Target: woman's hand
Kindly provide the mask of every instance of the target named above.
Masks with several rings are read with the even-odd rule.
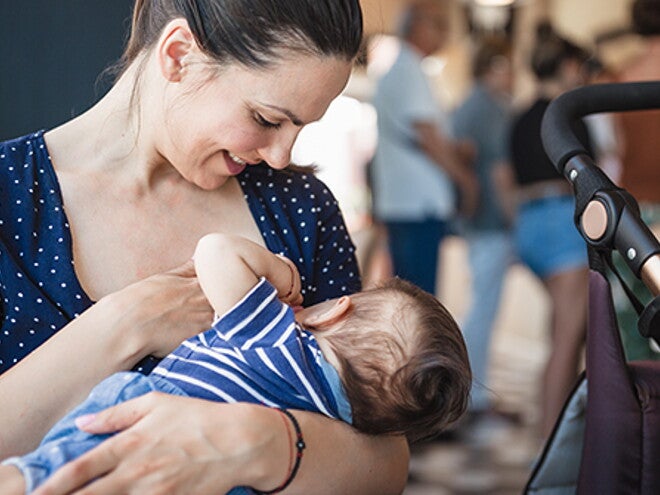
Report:
[[[34,495],[74,494],[79,495],[122,494],[224,494],[235,486],[249,486],[262,491],[267,491],[281,485],[288,475],[292,439],[279,413],[272,409],[247,403],[226,404],[155,393],[151,393],[98,413],[79,426],[87,432],[100,434],[120,431],[116,435],[55,473]],[[401,494],[406,478],[409,455],[404,438],[387,436],[377,437],[358,434],[348,425],[314,413],[294,411],[301,425],[307,448],[296,477],[286,493],[345,494]]]
[[[0,377],[0,397],[11,397],[12,407],[0,407],[0,458],[32,450],[56,420],[85,398],[94,385],[114,372],[130,369],[147,355],[164,356],[184,340],[210,327],[213,316],[210,306],[203,295],[193,271],[191,261],[173,270],[152,276],[105,297],[68,324],[26,358]]]
[[[121,328],[124,335],[133,339],[137,361],[146,355],[165,356],[183,341],[210,327],[213,319],[213,310],[203,294],[196,277],[192,259],[184,264],[170,271],[148,277],[102,299],[99,303],[109,305],[112,312],[121,315],[116,328]]]
[[[248,485],[263,490],[269,490],[279,485],[287,476],[289,444],[285,427],[277,412],[263,407],[244,403],[226,404],[167,395],[154,392],[82,419],[78,426],[90,433],[120,432],[91,451],[61,468],[41,487],[36,491],[34,495],[50,495],[74,493],[78,495],[107,494],[205,494],[214,495],[225,493],[235,486]]]

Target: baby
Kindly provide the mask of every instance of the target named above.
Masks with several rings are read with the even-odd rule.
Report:
[[[459,418],[466,408],[471,379],[467,354],[460,330],[447,310],[431,295],[403,280],[393,279],[380,287],[303,308],[299,273],[292,262],[245,238],[210,233],[199,241],[193,258],[199,283],[218,317],[210,329],[183,342],[148,376],[135,372],[116,373],[96,386],[86,400],[53,427],[33,453],[5,460],[0,467],[0,492],[4,494],[22,476],[24,489],[14,493],[30,493],[65,463],[80,456],[109,436],[88,434],[74,426],[76,418],[93,413],[138,396],[154,391],[226,402],[252,402],[274,407],[315,411],[349,423],[362,432],[373,434],[404,434],[411,443],[434,435]]]

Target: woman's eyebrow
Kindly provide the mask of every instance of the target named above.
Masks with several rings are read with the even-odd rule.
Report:
[[[291,120],[294,125],[302,127],[304,124],[302,120],[293,113],[290,110],[273,105],[262,103],[262,105],[266,107],[280,112],[284,114]]]

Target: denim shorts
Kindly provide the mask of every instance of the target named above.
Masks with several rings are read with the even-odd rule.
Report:
[[[515,242],[519,257],[539,278],[544,279],[560,272],[588,266],[586,243],[578,231],[573,221],[574,209],[574,199],[571,195],[534,200],[521,204],[518,210],[517,224],[515,230]]]

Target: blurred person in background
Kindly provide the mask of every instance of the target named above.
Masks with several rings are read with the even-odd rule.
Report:
[[[657,160],[658,150],[657,141],[660,134],[660,111],[642,111],[638,112],[624,112],[620,114],[624,136],[624,151],[621,184],[648,210],[655,210],[655,222],[660,221],[660,167]],[[659,80],[660,76],[660,0],[636,0],[632,6],[632,20],[634,30],[641,35],[644,43],[643,52],[620,71],[619,78],[621,82]]]
[[[617,115],[623,135],[623,150],[621,174],[619,184],[634,196],[639,203],[643,220],[653,229],[657,236],[660,231],[660,171],[658,138],[660,137],[660,110],[650,111],[622,112]],[[635,0],[631,6],[632,25],[635,32],[641,36],[643,44],[642,52],[622,68],[618,75],[621,82],[660,80],[660,0]],[[626,297],[622,292],[615,292],[614,297],[626,356],[629,360],[652,359],[660,359],[660,349],[647,339],[640,337],[637,328],[638,315]],[[642,300],[650,299],[650,294],[642,282],[624,269],[625,263],[619,256],[615,256],[615,263],[622,268],[621,272],[635,294]]]
[[[513,256],[513,249],[510,228],[514,213],[514,181],[508,161],[508,138],[511,122],[510,94],[512,83],[512,73],[509,44],[505,39],[490,37],[482,40],[477,46],[472,62],[472,67],[475,84],[465,101],[458,107],[453,116],[453,132],[456,139],[469,141],[475,149],[474,167],[479,183],[479,197],[474,216],[464,221],[464,232],[467,243],[471,278],[471,302],[463,327],[474,378],[469,409],[472,419],[478,419],[486,414],[494,412],[493,398],[488,388],[487,371],[492,328],[499,306],[504,278]]]
[[[548,435],[577,377],[586,330],[588,265],[586,247],[573,222],[574,200],[569,183],[558,173],[544,151],[540,133],[542,117],[551,100],[562,93],[575,88],[584,82],[584,62],[587,57],[581,48],[558,35],[548,23],[541,23],[537,29],[537,39],[532,51],[531,67],[538,81],[536,101],[515,119],[511,134],[511,158],[518,189],[518,204],[514,236],[518,256],[542,282],[550,299],[550,344],[548,360],[543,373],[541,392],[541,416],[540,433],[544,438]],[[574,127],[575,134],[589,151],[591,147],[586,125],[580,121]]]
[[[586,125],[591,139],[597,165],[615,182],[620,181],[622,170],[622,131],[615,113],[602,112],[588,115],[583,118]],[[612,83],[617,80],[616,74],[609,68],[596,56],[592,56],[585,63],[588,84],[599,84]]]
[[[459,193],[461,210],[468,215],[473,213],[476,205],[477,185],[475,174],[462,161],[459,146],[449,138],[449,121],[434,95],[430,83],[422,69],[422,60],[442,48],[446,41],[448,32],[447,14],[439,2],[428,0],[419,0],[406,5],[400,22],[399,35],[401,40],[400,53],[390,69],[378,82],[373,101],[378,117],[378,142],[371,172],[375,218],[385,226],[394,274],[412,282],[431,293],[435,293],[440,242],[447,233],[449,223],[454,217]]]

